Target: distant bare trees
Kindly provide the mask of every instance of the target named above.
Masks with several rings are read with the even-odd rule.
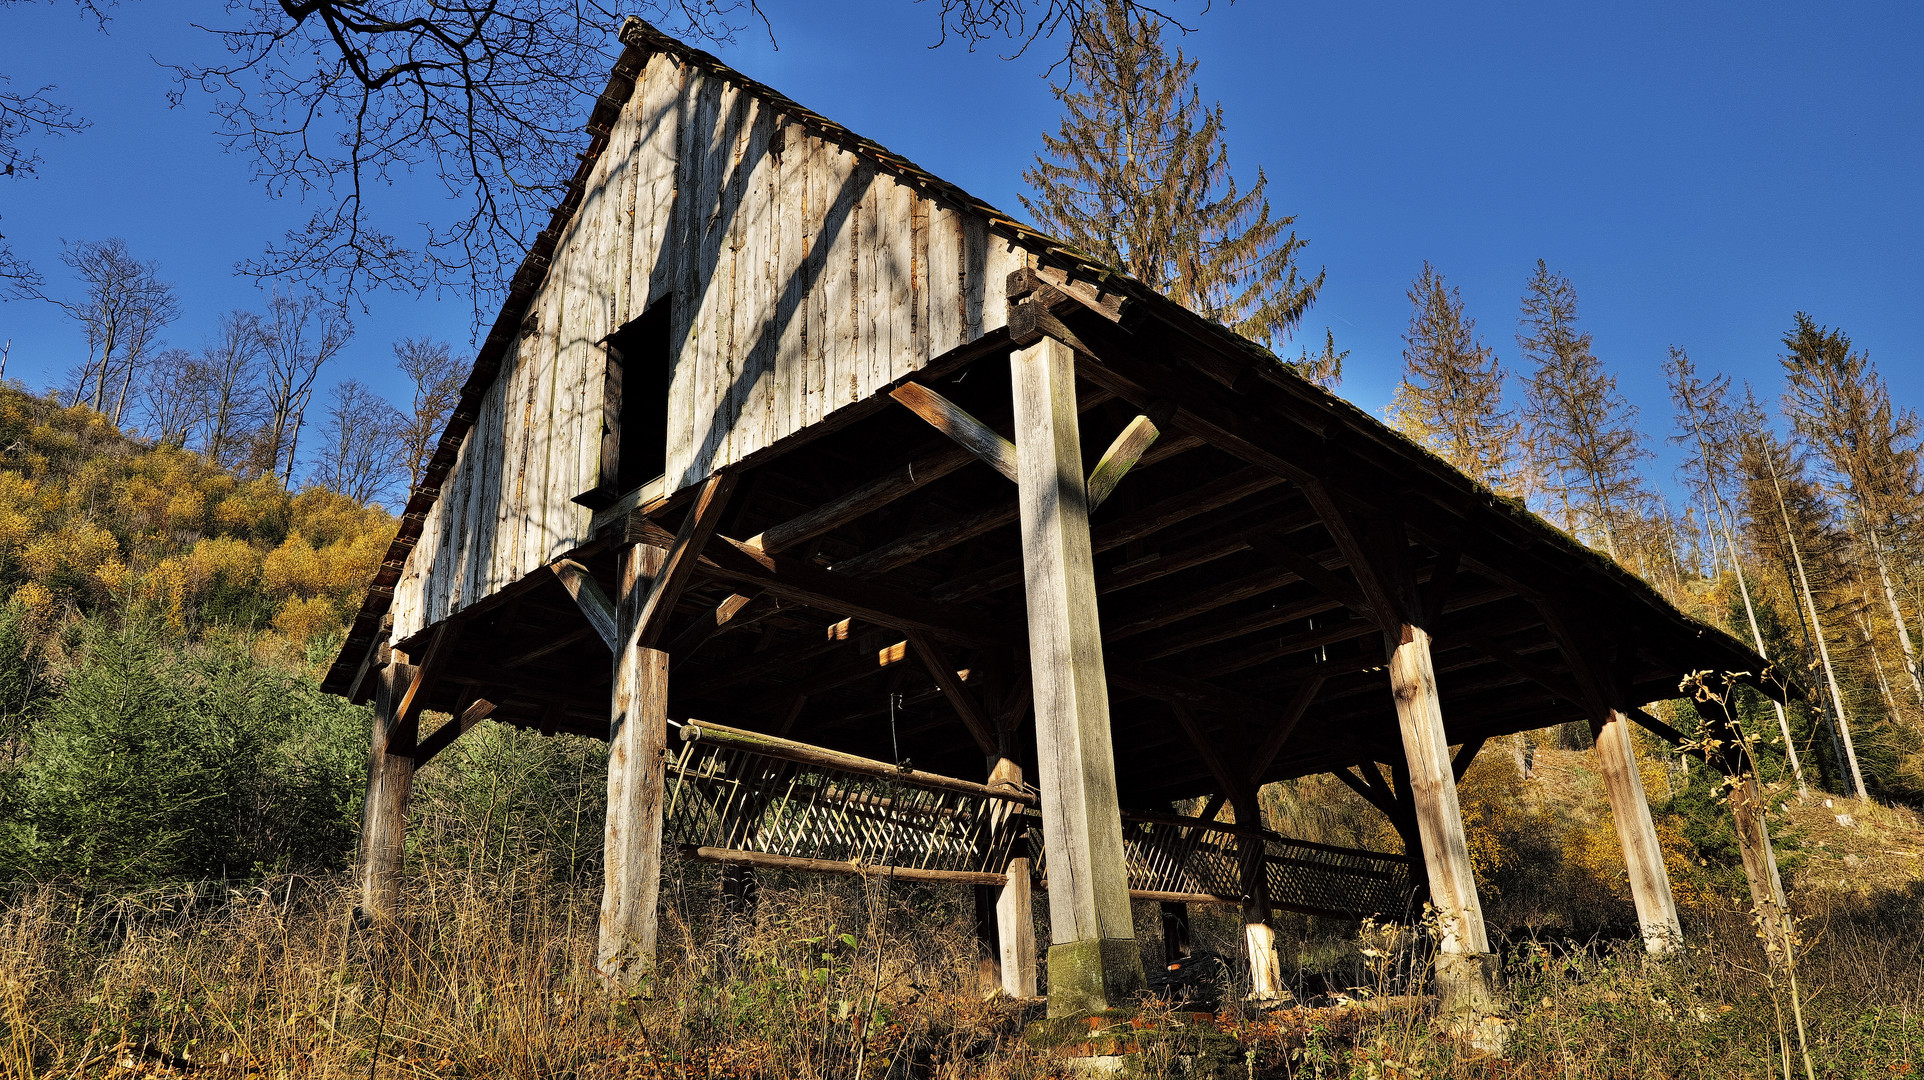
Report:
[[[410,408],[400,415],[397,433],[401,462],[406,466],[409,488],[418,485],[435,442],[459,398],[459,392],[467,374],[466,365],[454,358],[447,343],[423,338],[406,338],[394,344],[396,366],[408,381],[411,389]]]
[[[88,359],[69,374],[70,404],[85,403],[120,424],[136,380],[158,345],[160,331],[180,315],[172,285],[160,280],[158,263],[138,261],[119,238],[68,245],[61,258],[82,285],[79,297],[55,301],[84,331],[88,347]]]
[[[260,391],[267,418],[256,448],[258,463],[265,472],[278,473],[285,484],[292,484],[300,432],[315,383],[323,366],[345,348],[354,333],[350,324],[313,294],[289,295],[278,293],[271,296],[262,328]]]
[[[399,436],[406,420],[390,403],[356,379],[346,379],[332,388],[327,416],[319,431],[321,447],[310,481],[361,502],[386,501],[390,496],[405,464]]]

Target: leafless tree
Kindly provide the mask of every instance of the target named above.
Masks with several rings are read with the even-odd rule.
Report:
[[[69,374],[70,404],[86,403],[120,423],[137,374],[158,342],[158,333],[180,314],[172,285],[160,279],[158,263],[136,260],[123,240],[114,238],[68,245],[61,258],[83,285],[79,298],[55,301],[85,332],[89,349],[86,361]]]
[[[260,383],[268,420],[261,434],[261,454],[267,471],[276,472],[291,486],[304,414],[321,368],[344,348],[353,335],[352,327],[337,311],[313,294],[290,295],[277,292],[271,296],[263,327],[262,367]]]
[[[411,387],[410,409],[401,415],[398,436],[400,459],[407,467],[409,488],[418,484],[433,446],[459,397],[460,390],[467,374],[466,365],[454,357],[447,343],[424,338],[405,338],[393,344],[397,367],[408,380]]]
[[[212,463],[225,467],[237,466],[246,458],[248,437],[263,421],[262,395],[258,380],[260,359],[265,339],[260,315],[238,309],[220,316],[215,337],[201,350],[197,380],[199,398],[196,408],[199,418],[192,435],[199,435],[197,447]]]
[[[323,441],[310,481],[363,503],[389,500],[397,481],[403,478],[403,456],[400,450],[400,435],[405,418],[386,400],[357,380],[348,379],[332,388],[327,419],[320,433]]]
[[[212,95],[225,142],[254,161],[256,179],[277,195],[297,192],[319,208],[246,267],[255,275],[325,286],[324,294],[347,299],[374,286],[418,290],[447,285],[469,294],[479,312],[512,270],[573,172],[583,124],[620,48],[614,36],[626,11],[640,13],[671,33],[699,42],[725,41],[753,25],[774,34],[760,0],[460,0],[231,0],[234,23],[213,30],[229,54],[221,64],[179,66],[177,94],[196,89]],[[975,43],[1001,35],[1027,46],[1108,7],[1165,15],[1142,0],[943,0],[939,10],[940,35]],[[410,212],[387,202],[388,180],[410,171],[433,174],[457,209],[447,220],[416,226]],[[1178,0],[1169,7],[1207,7],[1206,0]]]
[[[199,424],[204,400],[205,371],[198,357],[188,349],[175,348],[165,350],[156,356],[143,382],[142,395],[147,434],[162,445],[182,447]]]

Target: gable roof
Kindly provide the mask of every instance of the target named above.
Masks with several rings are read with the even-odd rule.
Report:
[[[1716,651],[1753,667],[1766,663],[1729,634],[1684,614],[1641,578],[1529,511],[1520,501],[1502,496],[1456,469],[1434,453],[1358,407],[1303,378],[1268,349],[1196,313],[1073,246],[1042,233],[901,156],[727,66],[720,59],[665,34],[638,17],[629,16],[618,33],[624,48],[586,123],[589,143],[561,201],[511,280],[501,310],[484,341],[441,438],[403,512],[400,525],[322,688],[332,693],[347,693],[370,647],[379,637],[398,581],[508,349],[518,335],[525,307],[544,283],[560,237],[580,207],[594,168],[647,60],[658,53],[732,83],[822,139],[862,157],[929,195],[986,219],[991,232],[1016,242],[1040,264],[1116,296],[1215,354],[1241,362],[1327,438],[1371,445],[1431,483],[1443,485],[1482,505],[1486,521],[1518,546],[1545,545],[1573,572],[1627,591],[1684,634],[1715,639]]]

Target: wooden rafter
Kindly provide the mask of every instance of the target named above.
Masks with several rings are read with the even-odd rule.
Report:
[[[1017,476],[1016,449],[1012,442],[940,394],[918,383],[910,382],[893,389],[890,396],[978,458],[1014,482]]]

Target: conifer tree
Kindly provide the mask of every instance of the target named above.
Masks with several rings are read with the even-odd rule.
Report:
[[[1427,261],[1407,294],[1412,304],[1411,323],[1405,335],[1405,374],[1392,400],[1391,415],[1397,426],[1470,476],[1500,490],[1510,488],[1518,425],[1500,404],[1505,373],[1494,351],[1476,338],[1474,320],[1466,315],[1459,289],[1446,286],[1443,276]]]
[[[1126,4],[1111,2],[1079,23],[1068,83],[1052,88],[1065,111],[1057,135],[1043,135],[1044,150],[1024,175],[1035,196],[1020,199],[1041,229],[1128,273],[1194,311],[1273,349],[1279,348],[1313,302],[1325,278],[1321,269],[1311,278],[1297,260],[1306,242],[1293,232],[1294,216],[1272,217],[1262,171],[1247,192],[1239,188],[1228,165],[1222,106],[1205,107],[1193,82],[1197,62],[1165,50],[1160,22]]]
[[[1637,411],[1618,390],[1615,381],[1592,351],[1590,335],[1577,328],[1577,295],[1568,278],[1551,273],[1541,258],[1525,289],[1517,342],[1533,369],[1526,378],[1525,420],[1528,430],[1528,446],[1537,471],[1562,508],[1565,527],[1576,535],[1594,537],[1614,559],[1622,556],[1620,539],[1627,521],[1641,511],[1649,496],[1637,468],[1647,454],[1635,424]]]
[[[1737,450],[1737,435],[1732,429],[1734,419],[1728,400],[1730,378],[1723,374],[1700,379],[1685,349],[1672,345],[1667,367],[1679,431],[1671,440],[1686,447],[1684,482],[1707,509],[1706,525],[1716,541],[1724,546],[1736,577],[1752,641],[1760,657],[1770,657],[1757,616],[1748,574],[1737,548],[1735,518],[1728,497]],[[1801,792],[1809,789],[1784,704],[1772,701],[1792,771]]]
[[[1321,354],[1312,356],[1306,348],[1298,359],[1289,362],[1292,367],[1307,380],[1332,392],[1341,382],[1343,363],[1349,355],[1349,350],[1337,351],[1333,338],[1333,333],[1326,328],[1326,338]]]
[[[1902,530],[1919,494],[1918,420],[1914,414],[1895,410],[1887,386],[1865,352],[1853,350],[1850,338],[1841,331],[1819,326],[1806,313],[1797,312],[1793,329],[1782,339],[1786,350],[1781,359],[1786,375],[1785,412],[1822,463],[1831,486],[1849,509],[1854,533],[1878,575],[1895,630],[1910,686],[1920,705],[1924,705],[1924,680],[1919,677],[1917,652],[1901,610],[1887,555],[1893,534]]]

